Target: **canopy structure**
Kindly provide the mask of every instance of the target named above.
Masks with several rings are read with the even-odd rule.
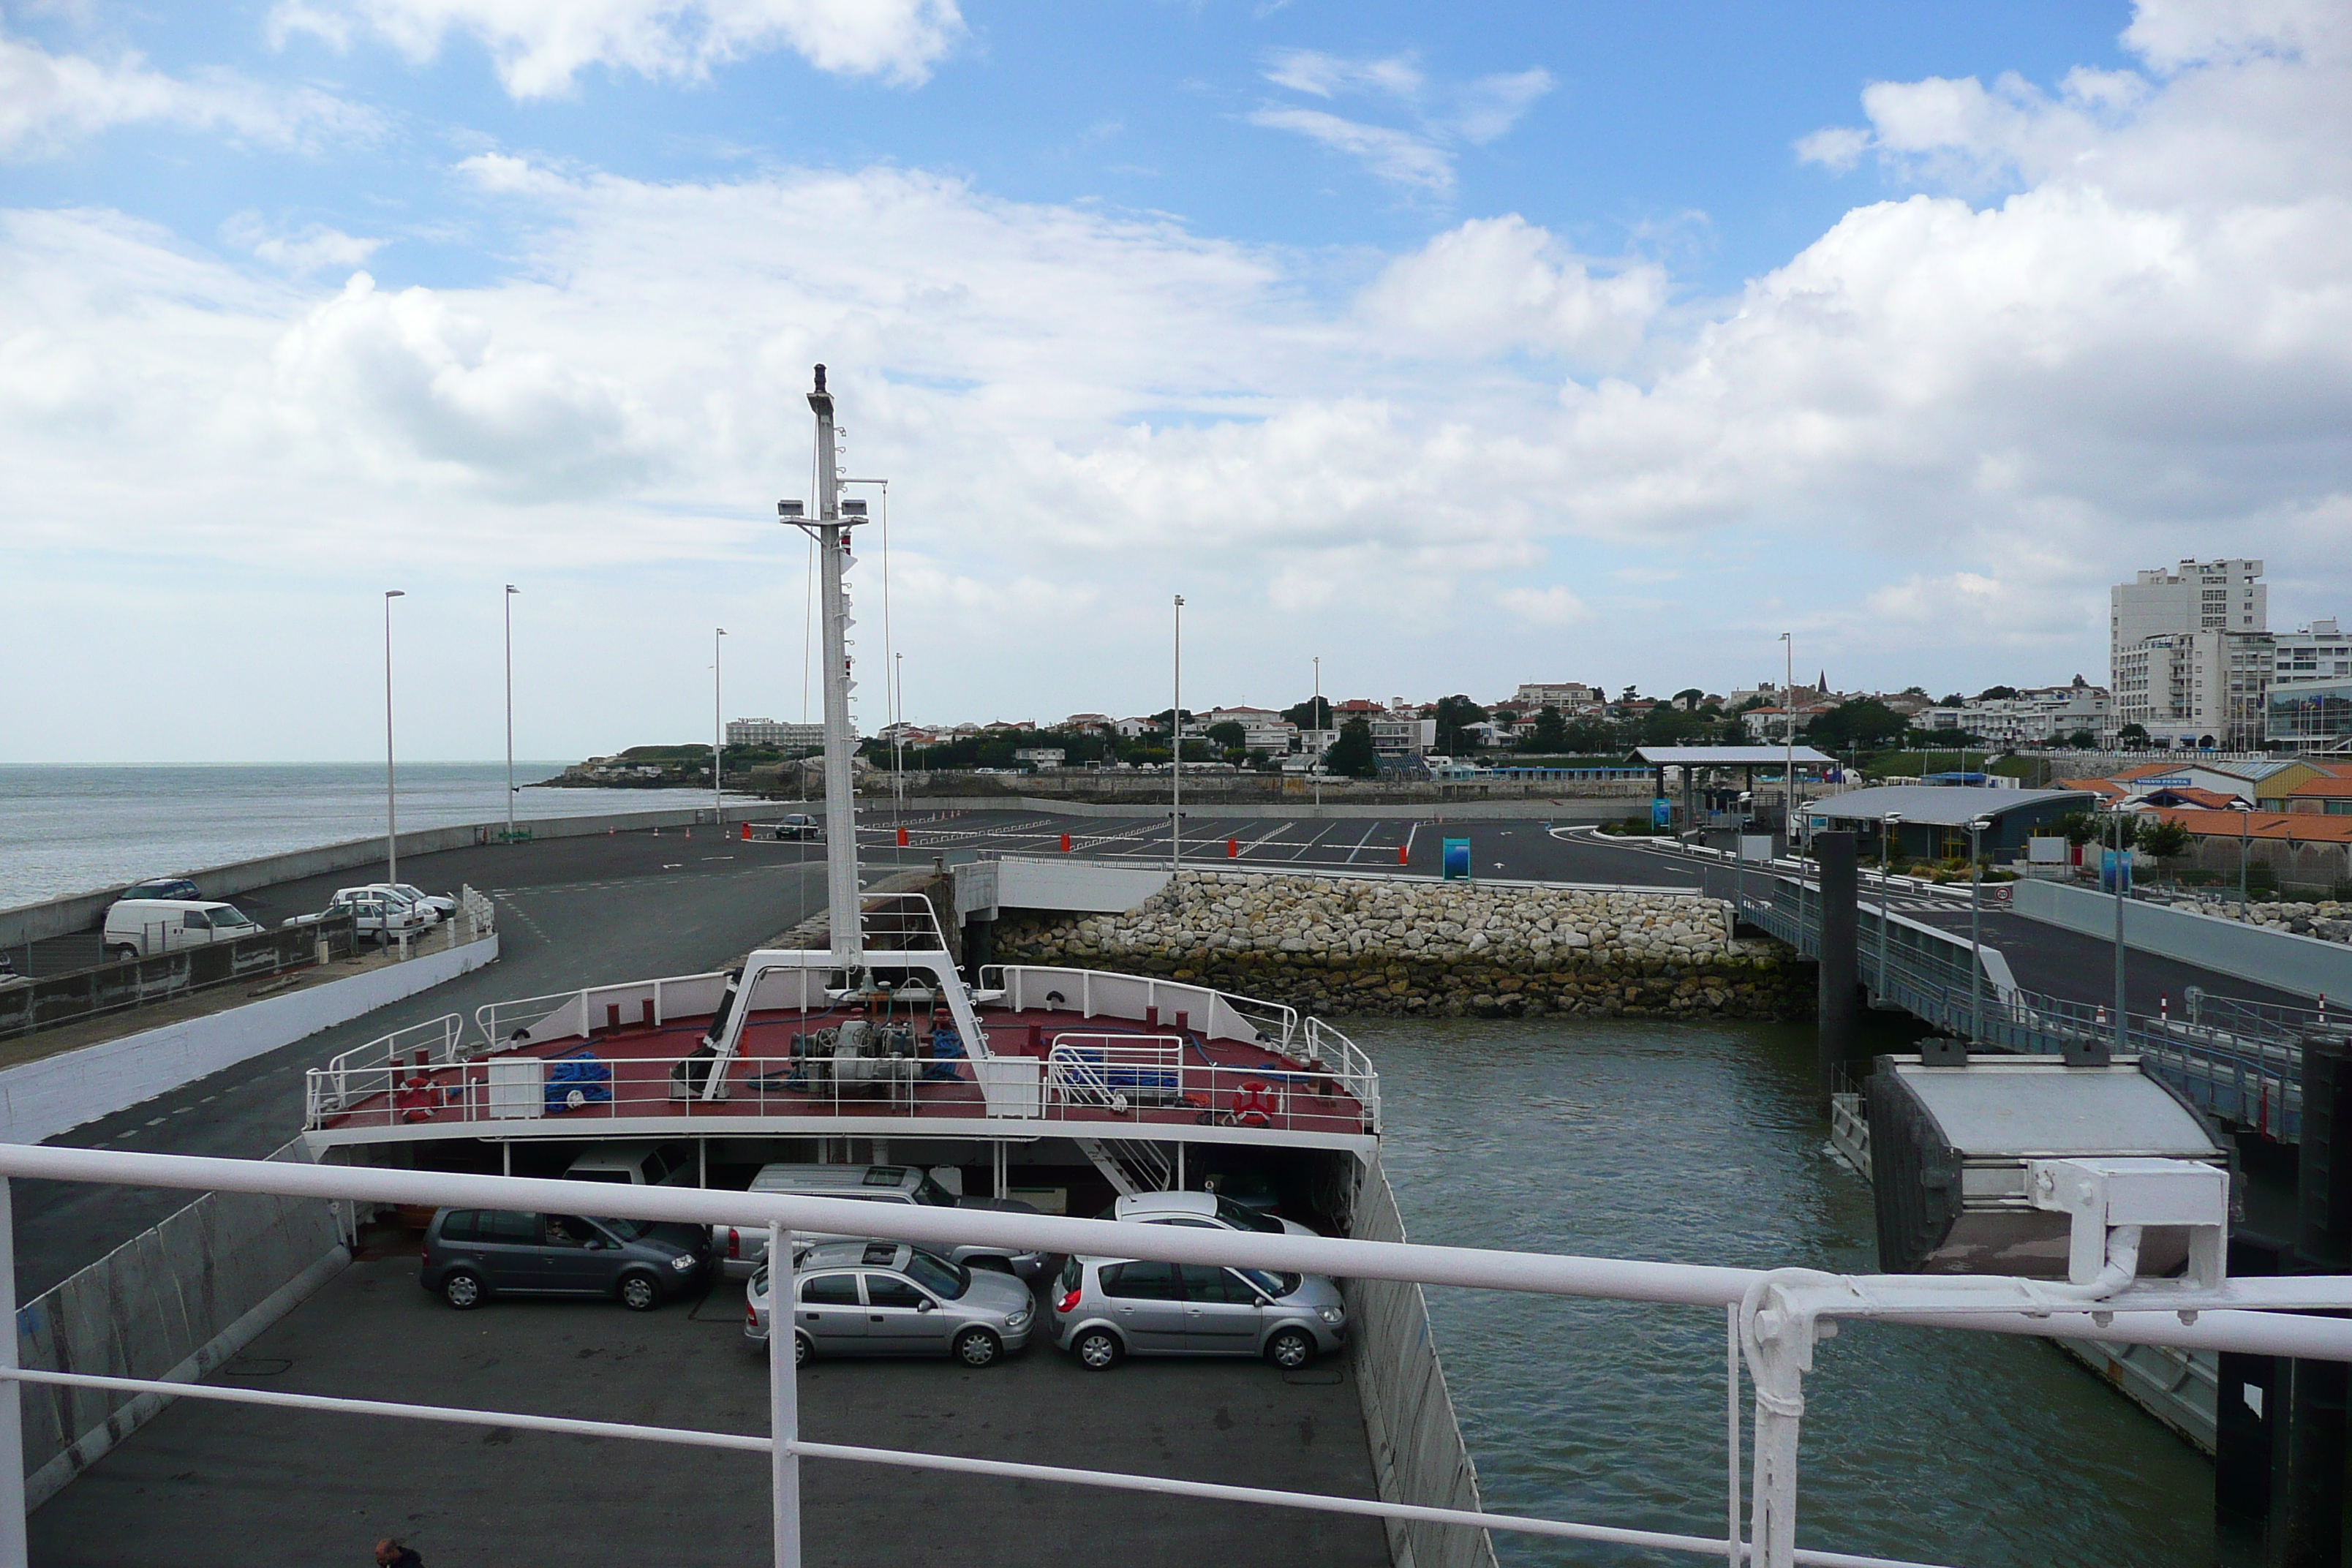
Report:
[[[1974,847],[1999,859],[2013,856],[2037,829],[2053,829],[2065,816],[2095,809],[2098,797],[2088,791],[1978,788],[1961,786],[1897,785],[1865,788],[1812,803],[1807,807],[1808,835],[1829,829],[1852,829],[1885,852],[1939,858],[1968,855]],[[1979,818],[1988,822],[1979,847],[1969,844],[1968,824]]]
[[[1731,814],[1744,821],[1751,813],[1756,773],[1760,769],[1778,771],[1790,763],[1797,769],[1834,767],[1835,759],[1811,746],[1740,745],[1737,746],[1643,746],[1634,749],[1633,760],[1653,769],[1654,799],[1666,799],[1665,769],[1678,766],[1683,773],[1683,820],[1686,825],[1697,822],[1698,774],[1706,770],[1739,770],[1743,786]],[[1709,817],[1715,818],[1717,811],[1730,803],[1719,797],[1724,792],[1710,792]],[[1784,800],[1793,797],[1793,784],[1784,784]]]

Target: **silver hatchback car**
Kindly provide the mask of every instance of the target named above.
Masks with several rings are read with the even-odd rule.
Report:
[[[1026,1347],[1036,1307],[1029,1285],[1003,1272],[965,1267],[902,1243],[846,1241],[819,1244],[797,1253],[793,1346],[796,1365],[814,1355],[949,1355],[969,1367],[982,1368]],[[745,1338],[765,1346],[772,1335],[771,1269],[764,1262],[752,1276],[747,1292]]]
[[[1089,1370],[1107,1371],[1128,1355],[1195,1354],[1263,1357],[1286,1370],[1302,1367],[1322,1353],[1339,1351],[1347,1341],[1347,1313],[1338,1284],[1326,1277],[1213,1266],[1072,1257],[1059,1276],[1055,1304],[1057,1344]]]

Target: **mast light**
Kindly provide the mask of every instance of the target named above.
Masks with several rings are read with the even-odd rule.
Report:
[[[804,503],[798,500],[782,500],[777,502],[777,509],[780,519],[790,521],[803,521],[805,516]]]

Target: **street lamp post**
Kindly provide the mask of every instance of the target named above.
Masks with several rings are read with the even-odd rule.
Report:
[[[1981,835],[1992,826],[1988,818],[1979,816],[1969,822],[1971,853],[1970,874],[1970,940],[1972,958],[1971,981],[1971,1044],[1982,1041],[1982,974],[1980,926],[1981,906]]]
[[[721,669],[721,640],[727,634],[724,628],[714,628],[714,746],[713,760],[714,824],[723,826],[722,787],[723,760],[723,737]]]
[[[2112,872],[2114,902],[2115,1004],[2113,1024],[2113,1049],[2119,1054],[2127,1047],[2126,1006],[2126,951],[2125,943],[2125,914],[2128,814],[2119,809],[2112,813],[2116,824],[2116,845]]]
[[[1181,870],[1181,779],[1182,734],[1181,699],[1181,612],[1185,601],[1181,595],[1173,595],[1173,660],[1171,717],[1171,869]]]
[[[1785,833],[1790,854],[1795,855],[1798,826],[1793,762],[1793,647],[1790,632],[1784,632],[1779,636],[1784,646],[1784,684],[1780,694],[1784,736],[1784,784]]]
[[[2250,806],[2241,803],[2237,808],[2241,816],[2241,860],[2240,894],[2242,918],[2244,914],[2248,898],[2248,861],[2250,847]]]
[[[1320,662],[1319,655],[1314,657],[1314,696],[1310,710],[1310,714],[1314,729],[1318,735],[1324,731],[1324,715],[1320,691],[1319,669]],[[1320,752],[1310,761],[1309,770],[1314,790],[1314,802],[1319,812],[1320,797]]]
[[[387,857],[387,882],[397,883],[396,816],[396,785],[394,742],[394,686],[393,681],[391,601],[405,595],[404,591],[390,590],[383,594],[386,754]]]
[[[1882,876],[1880,906],[1878,969],[1881,995],[1885,995],[1888,951],[1888,901],[1891,875],[1891,856],[1892,839],[1902,820],[1902,813],[1889,811],[1882,817]]]
[[[903,815],[903,756],[905,742],[905,729],[903,694],[903,652],[893,654],[892,704],[896,711],[893,726],[894,781],[894,818]]]
[[[516,791],[514,778],[511,600],[520,592],[515,584],[506,584],[503,598],[505,616],[505,667],[507,801],[507,840],[510,844],[515,841],[516,829],[515,816]]]

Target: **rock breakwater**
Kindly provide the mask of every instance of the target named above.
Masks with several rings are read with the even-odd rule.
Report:
[[[1800,1016],[1811,1009],[1811,971],[1777,942],[1735,936],[1730,907],[1720,900],[1663,891],[1570,889],[1269,874],[1184,871],[1146,903],[1122,914],[1009,918],[999,922],[994,954],[1001,961],[1109,968],[1162,975],[1334,1014],[1370,1014]]]

